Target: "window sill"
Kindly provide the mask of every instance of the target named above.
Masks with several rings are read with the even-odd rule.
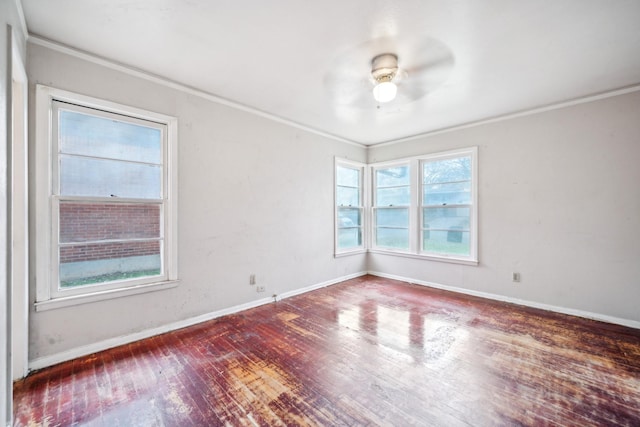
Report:
[[[174,288],[178,285],[179,280],[166,281],[135,286],[127,288],[115,289],[95,292],[79,295],[60,297],[35,303],[35,311],[38,312],[51,310],[66,307],[90,303],[133,295]]]
[[[358,250],[347,251],[336,253],[334,253],[334,258],[338,258],[352,255],[363,254],[367,253],[367,250],[365,249],[356,249]]]
[[[369,252],[375,254],[379,254],[397,256],[409,258],[434,261],[438,262],[442,262],[459,264],[466,265],[475,266],[479,265],[478,260],[458,258],[453,257],[437,256],[423,254],[419,254],[395,251],[390,250],[376,249],[370,249]]]

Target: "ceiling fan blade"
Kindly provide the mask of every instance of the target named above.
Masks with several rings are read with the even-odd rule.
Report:
[[[435,90],[447,80],[453,69],[455,62],[452,52],[442,43],[434,39],[425,39],[413,46],[409,46],[409,50],[414,52],[412,55],[407,57],[405,62],[401,65],[406,74],[400,83],[399,94],[412,101],[418,99]]]
[[[409,77],[419,77],[423,75],[430,75],[447,77],[452,70],[454,65],[454,58],[451,56],[444,58],[435,58],[429,61],[427,61],[404,68]]]
[[[454,64],[454,56],[450,49],[442,43],[432,38],[427,38],[413,44],[407,44],[401,50],[402,56],[399,55],[399,66],[407,71],[411,70],[414,74],[436,68],[441,67],[452,67]]]
[[[356,101],[357,98],[361,97],[363,92],[368,92],[372,86],[372,84],[368,78],[363,78],[362,75],[357,76],[345,73],[341,74],[337,73],[327,75],[324,80],[324,84],[326,89],[326,94],[336,103],[342,105],[351,104]]]
[[[411,100],[416,100],[435,90],[443,84],[449,77],[453,68],[453,63],[440,63],[433,66],[425,66],[420,72],[415,69],[406,70],[406,76],[398,82],[398,97],[405,95]]]

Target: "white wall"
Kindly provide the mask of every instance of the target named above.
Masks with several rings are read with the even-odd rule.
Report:
[[[220,104],[34,44],[29,44],[28,65],[31,108],[34,102],[34,86],[38,83],[178,117],[179,125],[179,271],[181,282],[177,288],[106,301],[47,311],[30,313],[30,359],[54,355],[97,342],[165,325],[170,323],[331,280],[366,270],[366,257],[362,255],[333,259],[333,157],[337,156],[365,161],[366,152],[364,148],[339,142]],[[248,283],[250,273],[256,274],[258,283],[267,285],[267,292],[258,294]],[[35,151],[35,141],[31,138],[31,154]],[[30,130],[33,136],[33,119]]]
[[[393,275],[574,310],[578,310],[640,323],[640,91],[578,105],[373,148],[368,153],[370,163],[469,146],[479,146],[479,249],[480,265],[476,267],[374,254],[369,255],[369,270]],[[523,280],[518,285],[511,282],[511,272],[520,272]]]

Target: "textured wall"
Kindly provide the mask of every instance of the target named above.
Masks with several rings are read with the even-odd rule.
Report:
[[[475,267],[374,254],[370,255],[370,269],[400,276],[571,309],[640,322],[640,192],[637,187],[640,182],[640,91],[503,121],[452,131],[373,149],[368,153],[370,162],[380,161],[471,146],[479,146],[479,266]],[[511,282],[511,272],[520,272],[522,281],[518,284]]]
[[[122,298],[40,312],[30,312],[30,359],[56,354],[86,345],[138,332],[300,288],[313,285],[366,270],[366,255],[333,258],[333,179],[334,155],[364,162],[366,155],[364,148],[338,142],[264,118],[42,47],[30,43],[28,69],[32,104],[35,84],[41,84],[178,117],[179,185],[178,194],[179,284],[176,288]],[[258,284],[266,286],[266,293],[256,293],[255,286],[249,286],[249,274],[256,274]],[[31,139],[32,149],[37,149],[36,140]]]

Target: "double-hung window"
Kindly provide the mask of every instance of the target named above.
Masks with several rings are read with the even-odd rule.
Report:
[[[176,279],[175,228],[175,135],[175,119],[160,115],[39,86],[40,120],[37,126],[49,125],[47,131],[40,130],[37,150],[38,164],[44,166],[37,178],[37,207],[47,206],[46,214],[37,220],[37,236],[47,233],[38,253],[39,272],[37,299],[40,303],[55,300],[76,300],[80,297],[114,294],[125,290],[138,292],[153,285],[167,284]]]
[[[335,170],[335,204],[336,208],[335,215],[336,230],[335,241],[335,254],[350,253],[364,250],[365,245],[364,222],[364,178],[365,166],[359,163],[336,159]]]
[[[372,239],[370,251],[476,265],[477,261],[477,148],[471,148],[414,157],[397,162],[372,165]]]
[[[421,161],[421,246],[422,253],[440,256],[449,256],[472,257],[474,250],[472,244],[476,238],[472,234],[476,227],[472,227],[475,216],[473,210],[474,205],[473,176],[473,158],[472,153],[466,154],[462,153],[442,157],[425,159]]]
[[[373,198],[374,246],[378,248],[386,248],[392,250],[410,250],[410,221],[411,199],[411,180],[410,167],[408,163],[373,168],[374,191]]]

